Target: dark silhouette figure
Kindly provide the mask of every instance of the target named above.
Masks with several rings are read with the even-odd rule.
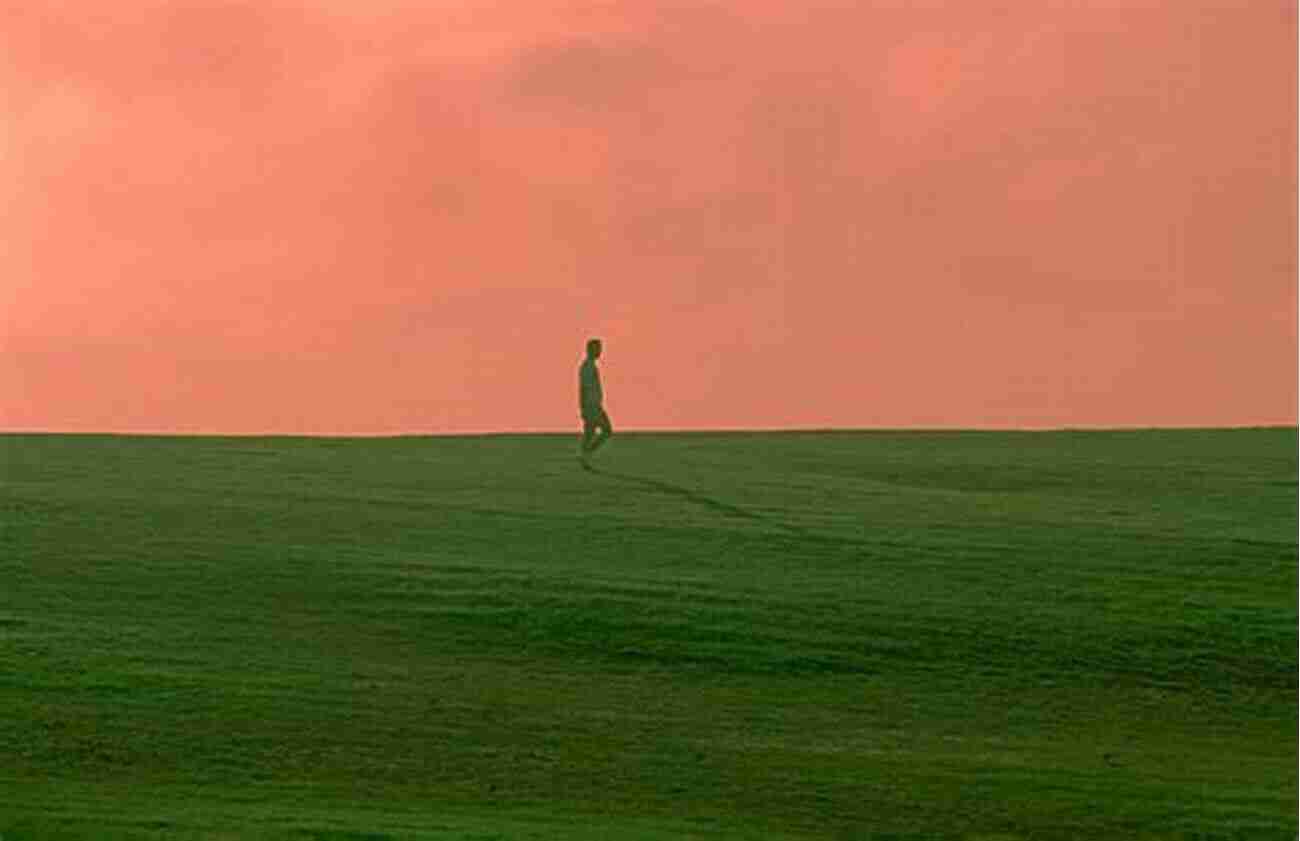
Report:
[[[579,453],[579,460],[585,468],[590,469],[589,457],[612,436],[612,426],[608,415],[603,406],[603,392],[599,372],[596,363],[602,352],[602,344],[600,339],[593,338],[588,341],[586,347],[586,357],[579,368],[579,401],[583,432]]]

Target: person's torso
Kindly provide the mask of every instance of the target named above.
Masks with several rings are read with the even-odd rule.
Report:
[[[579,373],[580,397],[580,403],[584,405],[599,405],[602,401],[603,397],[599,371],[593,359],[587,359],[581,364]]]

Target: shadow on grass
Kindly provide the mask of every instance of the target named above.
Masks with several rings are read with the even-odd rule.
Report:
[[[655,479],[614,472],[588,465],[587,470],[598,475],[637,485],[655,491],[677,497],[686,501],[709,509],[719,513],[777,527],[791,535],[801,537],[813,536],[803,528],[778,519],[773,518],[712,498],[690,488]]]

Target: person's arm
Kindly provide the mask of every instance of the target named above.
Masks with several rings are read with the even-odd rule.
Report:
[[[585,407],[594,405],[597,401],[593,399],[597,388],[594,377],[595,371],[593,366],[585,364],[580,367],[580,405]]]

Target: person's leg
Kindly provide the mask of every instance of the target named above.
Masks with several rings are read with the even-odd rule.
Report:
[[[592,425],[597,432],[589,447],[588,452],[593,452],[605,443],[612,435],[612,424],[607,413],[602,409]]]
[[[597,427],[595,419],[587,415],[583,415],[583,428],[579,451],[580,455],[585,457],[590,452],[593,447],[592,443]]]

